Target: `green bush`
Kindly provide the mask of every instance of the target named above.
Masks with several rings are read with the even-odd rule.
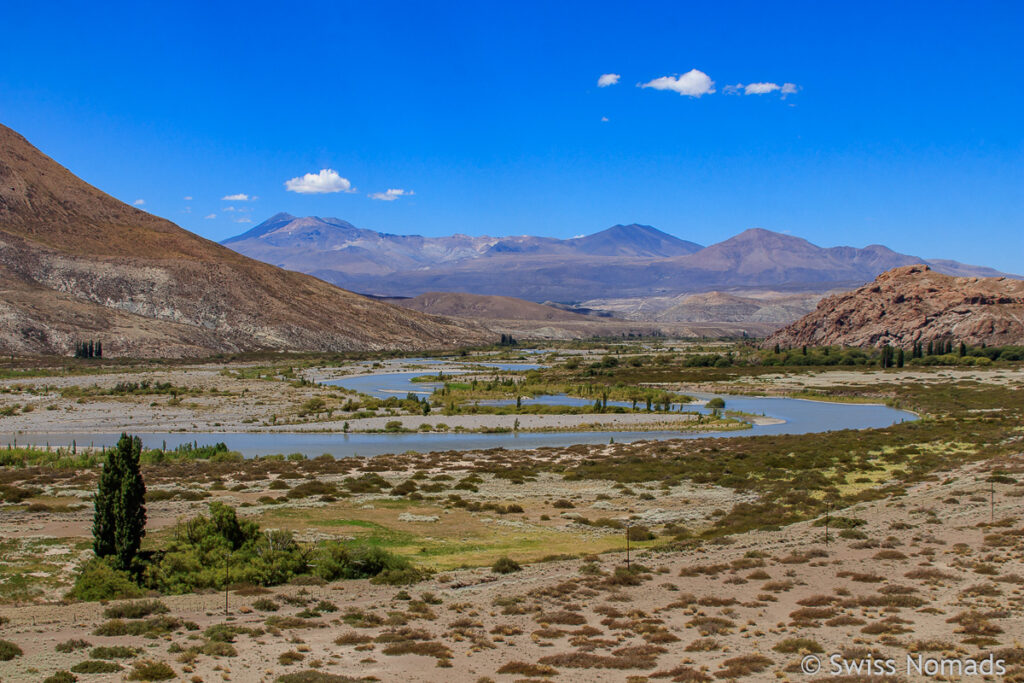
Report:
[[[627,528],[627,535],[630,541],[645,541],[652,540],[656,537],[649,529],[649,528],[643,525],[634,525]]]
[[[275,683],[360,683],[361,679],[313,670],[306,670],[304,671],[282,675],[275,680]]]
[[[0,639],[0,661],[9,661],[17,657],[22,656],[23,652],[19,646],[9,641]]]
[[[101,646],[92,649],[89,654],[91,659],[96,660],[103,660],[122,659],[133,658],[137,653],[137,649],[124,646]]]
[[[144,661],[135,663],[132,670],[128,676],[128,680],[133,681],[157,681],[168,680],[176,678],[176,674],[173,669],[164,662],[154,661]]]
[[[96,660],[86,660],[71,667],[71,671],[75,673],[85,673],[89,674],[106,673],[112,673],[120,671],[124,668],[115,662]]]
[[[491,568],[493,573],[507,574],[520,571],[522,568],[520,564],[508,557],[501,557],[493,563]]]
[[[142,591],[130,578],[127,572],[116,570],[105,560],[94,558],[83,565],[76,576],[74,586],[68,594],[68,598],[86,601],[94,601],[111,600],[141,597]]]
[[[55,651],[63,653],[69,653],[74,651],[91,647],[91,643],[82,639],[69,639],[71,640],[63,641],[55,646]]]
[[[58,671],[44,679],[42,683],[74,683],[78,681],[78,677],[66,670]]]
[[[103,614],[106,619],[140,619],[155,614],[165,614],[169,612],[169,608],[165,604],[158,600],[143,601],[122,603],[112,605],[105,609]]]

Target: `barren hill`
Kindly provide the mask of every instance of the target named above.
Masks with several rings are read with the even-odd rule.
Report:
[[[916,341],[946,340],[974,345],[1024,344],[1024,281],[1006,278],[956,277],[937,273],[924,264],[891,269],[855,291],[828,297],[820,301],[816,310],[770,336],[765,342],[765,346],[840,345],[867,347],[888,344],[906,347]]]
[[[435,317],[374,301],[310,277],[255,261],[119,201],[82,181],[8,128],[0,126],[0,348],[6,352],[68,353],[79,339],[100,339],[108,355],[173,356],[264,349],[288,350],[423,349],[487,341],[495,336],[478,325]]]
[[[585,316],[545,305],[511,297],[445,292],[429,292],[410,299],[393,299],[392,303],[410,309],[438,315],[478,319],[581,322],[590,320]]]

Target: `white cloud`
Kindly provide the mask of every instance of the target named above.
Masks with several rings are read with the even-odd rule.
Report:
[[[698,97],[715,92],[714,83],[707,74],[696,69],[692,70],[680,76],[667,76],[656,78],[646,83],[639,84],[639,87],[673,91],[685,96]]]
[[[191,213],[192,211],[192,207],[188,206],[186,206],[183,210],[182,212],[185,213]]]
[[[773,82],[759,82],[747,84],[739,83],[733,85],[728,85],[723,88],[723,92],[727,94],[759,95],[768,94],[774,92],[779,92],[784,100],[787,95],[798,93],[799,88],[796,84],[790,83],[785,83],[781,85]]]
[[[235,219],[234,222],[237,223],[251,223],[252,221],[251,219],[244,217],[240,217],[242,218]]]
[[[229,212],[233,212],[237,209],[233,206],[228,206],[223,208],[222,207],[222,211]]]
[[[238,194],[233,194],[222,197],[222,200],[227,201],[249,201],[250,197],[244,193],[236,193]],[[255,197],[251,198],[255,200]]]
[[[212,213],[205,216],[204,219],[209,220],[214,219],[218,216],[214,213]]]
[[[782,87],[775,83],[769,82],[760,82],[748,84],[744,87],[744,95],[756,95],[767,94],[778,90]]]
[[[620,75],[613,73],[607,73],[600,76],[597,82],[598,87],[606,87],[617,84],[620,79]]]
[[[609,121],[608,117],[604,116],[601,117],[601,122],[607,122]]]
[[[186,201],[190,201],[194,198],[191,196],[185,196],[183,199]]]
[[[305,194],[316,194],[344,192],[348,193],[357,191],[351,185],[349,180],[340,176],[334,169],[322,169],[316,174],[308,173],[300,177],[293,178],[285,182],[285,187],[289,191]]]
[[[384,192],[373,193],[369,195],[370,199],[385,201],[393,201],[402,196],[410,196],[415,194],[414,191],[401,189],[389,189]]]
[[[142,206],[146,204],[145,200],[140,198],[140,199],[135,200],[132,205],[138,206]]]

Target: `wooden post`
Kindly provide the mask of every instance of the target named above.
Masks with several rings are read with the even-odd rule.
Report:
[[[830,511],[832,507],[832,503],[828,502],[826,505],[825,530],[825,545],[828,546],[829,544],[829,533]]]
[[[630,568],[630,551],[629,540],[630,542],[629,533],[630,527],[628,524],[626,527],[626,562],[627,570],[631,569]]]
[[[994,523],[994,481],[990,480],[990,524]]]

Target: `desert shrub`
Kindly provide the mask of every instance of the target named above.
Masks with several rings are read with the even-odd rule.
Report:
[[[71,667],[70,670],[75,673],[95,674],[104,673],[112,673],[120,671],[124,668],[115,662],[98,660],[86,660]]]
[[[502,674],[517,674],[525,676],[553,676],[557,674],[557,670],[551,666],[517,661],[508,662],[498,669],[497,673]]]
[[[142,591],[130,578],[127,572],[114,569],[109,563],[102,559],[94,558],[85,563],[78,571],[72,590],[68,594],[69,598],[86,601],[112,600],[141,597]]]
[[[275,680],[275,683],[362,683],[363,679],[359,679],[346,676],[313,670],[307,670],[299,672],[291,673],[280,676]]]
[[[791,654],[801,652],[818,653],[823,652],[823,648],[815,641],[807,638],[788,638],[781,641],[772,648],[774,651],[786,654]]]
[[[573,503],[565,499],[558,499],[552,503],[552,506],[557,509],[571,509],[575,507]]]
[[[268,598],[260,598],[252,603],[252,607],[258,611],[271,612],[275,612],[281,607],[278,603]]]
[[[0,661],[9,661],[17,657],[22,656],[23,652],[19,646],[9,641],[0,639]]]
[[[123,646],[101,646],[92,649],[90,653],[90,658],[96,660],[125,659],[133,657],[138,653],[134,648]]]
[[[128,676],[128,680],[133,681],[157,681],[168,680],[176,678],[176,674],[170,666],[163,662],[158,661],[146,660],[147,661],[136,662]]]
[[[69,653],[74,651],[91,647],[91,643],[82,639],[69,639],[71,640],[63,641],[55,646],[55,651],[63,653]]]
[[[162,602],[158,600],[142,601],[113,604],[104,610],[103,614],[106,619],[140,619],[155,614],[166,614],[170,609]]]
[[[296,651],[287,651],[278,656],[279,663],[283,665],[289,665],[300,662],[305,659],[305,655]]]
[[[44,679],[42,683],[74,683],[78,681],[78,677],[66,670],[58,671]]]
[[[649,528],[643,525],[634,525],[628,527],[627,534],[630,541],[643,541],[652,540],[656,537],[650,530]]]
[[[500,558],[493,563],[491,568],[494,573],[506,574],[521,571],[522,567],[519,563],[506,556]]]

